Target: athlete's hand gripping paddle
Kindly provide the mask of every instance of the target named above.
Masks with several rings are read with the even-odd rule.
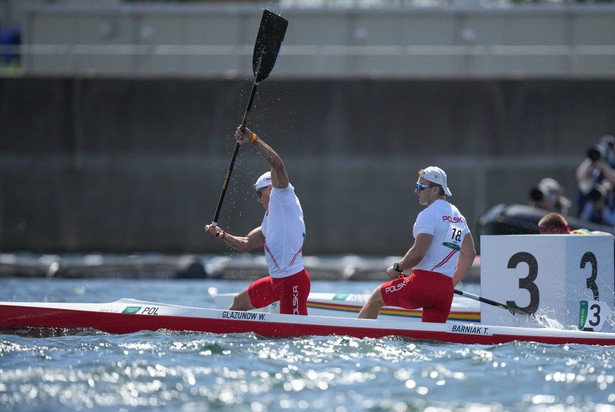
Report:
[[[267,10],[264,9],[261,21],[255,44],[252,63],[254,76],[253,86],[243,118],[241,125],[242,132],[246,127],[257,88],[260,82],[268,77],[275,64],[279,50],[285,35],[288,23],[285,19]],[[239,150],[240,144],[236,143],[234,151],[224,180],[222,189],[218,204],[211,225],[217,226],[221,209],[228,186]]]

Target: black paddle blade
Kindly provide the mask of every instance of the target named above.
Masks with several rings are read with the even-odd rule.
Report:
[[[253,72],[257,83],[267,78],[273,68],[276,61],[279,50],[284,39],[288,23],[287,20],[265,9],[263,13],[254,49],[253,58]]]

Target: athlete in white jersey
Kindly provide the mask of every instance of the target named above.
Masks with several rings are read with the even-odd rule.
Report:
[[[264,250],[270,276],[276,278],[284,278],[292,275],[304,269],[302,255],[303,243],[305,235],[305,227],[302,209],[299,200],[295,194],[293,185],[289,183],[285,189],[272,187],[266,212],[261,225],[261,230],[265,238]],[[261,178],[270,179],[270,172],[266,172]]]
[[[266,210],[261,226],[254,229],[245,236],[237,236],[226,232],[218,226],[206,225],[205,230],[208,235],[223,241],[236,250],[246,252],[263,246],[268,267],[269,275],[259,279],[237,295],[229,309],[234,310],[249,310],[267,306],[276,301],[280,301],[280,313],[289,314],[307,315],[307,300],[310,290],[310,277],[303,264],[302,253],[305,231],[303,212],[299,200],[295,194],[294,188],[290,183],[283,163],[278,153],[250,130],[246,128],[242,132],[239,126],[234,136],[240,144],[251,143],[269,164],[272,170],[261,175],[254,186],[259,202]]]
[[[391,280],[376,288],[360,312],[359,318],[377,318],[381,307],[385,305],[412,309],[423,308],[422,321],[444,323],[449,315],[454,293],[454,286],[465,277],[476,255],[473,238],[465,219],[456,207],[446,200],[446,196],[452,195],[447,185],[447,174],[438,167],[431,166],[418,171],[419,177],[415,191],[419,198],[419,203],[427,208],[417,216],[413,229],[415,242],[402,259],[387,269],[387,275]],[[404,277],[403,270],[411,270],[411,274]]]
[[[454,205],[442,199],[437,199],[419,214],[413,228],[413,235],[415,239],[421,234],[428,234],[434,236],[431,244],[423,258],[413,269],[419,269],[443,274],[452,278],[456,267],[458,253],[461,249],[462,242],[466,235],[470,233],[465,219]]]

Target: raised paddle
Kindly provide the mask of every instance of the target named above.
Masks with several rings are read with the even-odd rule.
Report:
[[[265,9],[261,19],[260,25],[255,44],[252,64],[253,68],[254,80],[250,97],[240,126],[242,131],[245,129],[250,113],[257,88],[260,82],[268,77],[275,64],[278,53],[285,35],[288,23],[285,19]],[[239,150],[240,144],[236,143],[234,151],[224,180],[222,189],[218,204],[211,225],[217,226],[221,209]]]
[[[534,316],[534,314],[528,311],[525,311],[521,309],[512,307],[508,305],[498,302],[485,298],[463,291],[454,288],[454,293],[458,295],[464,296],[487,304],[505,309],[510,311],[514,315],[519,313],[522,314]]]

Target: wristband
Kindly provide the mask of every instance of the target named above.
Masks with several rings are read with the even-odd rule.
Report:
[[[257,139],[258,137],[256,133],[253,133],[251,137],[249,138],[249,142],[252,143],[254,143]]]
[[[393,265],[393,270],[398,271],[396,272],[402,273],[403,271],[400,267],[398,262],[395,262]]]
[[[226,234],[227,233],[223,230],[222,229],[218,237],[222,240],[223,240]]]

